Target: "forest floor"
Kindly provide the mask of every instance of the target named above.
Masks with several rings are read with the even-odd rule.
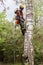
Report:
[[[23,65],[20,63],[13,64],[9,63],[1,63],[0,61],[0,65]],[[43,65],[43,64],[39,64],[39,65]],[[24,64],[27,65],[29,64]]]
[[[0,61],[0,65],[23,65],[20,63],[13,64],[11,63],[1,63]]]

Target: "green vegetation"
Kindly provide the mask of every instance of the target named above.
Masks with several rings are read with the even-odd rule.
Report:
[[[43,33],[42,28],[35,27],[33,37],[33,43],[34,49],[35,55],[34,53],[35,60],[35,64],[38,65],[38,64],[43,62]]]
[[[0,65],[21,65],[21,63],[14,64],[10,63],[6,63],[8,64],[4,63],[0,63]]]
[[[41,17],[42,18],[43,17],[42,8],[41,10],[42,6],[42,1],[40,0],[37,2],[39,3],[35,2],[35,0],[34,1],[34,6],[33,4],[34,10],[34,17],[33,15],[34,19],[34,23],[35,21],[33,32],[33,40],[32,40],[34,48],[34,57],[35,65],[39,65],[41,62],[43,65],[43,25]],[[41,26],[40,24],[41,22]]]
[[[8,60],[9,61],[13,61],[13,54],[14,48],[13,44],[14,40],[14,27],[13,23],[8,22],[5,18],[5,13],[3,12],[1,13],[0,14],[0,56],[1,60],[6,62]],[[10,60],[11,57],[12,60]],[[9,52],[10,52],[10,53],[9,54]]]
[[[1,13],[0,14],[0,61],[7,62],[13,62],[14,64],[14,50],[16,53],[16,59],[18,56],[19,59],[16,60],[20,61],[21,53],[22,55],[23,43],[23,37],[20,30],[20,26],[18,26],[19,28],[18,30],[17,27],[15,28],[13,23],[8,21],[5,17],[5,13],[3,12]],[[15,32],[15,30],[16,30],[16,31]],[[15,46],[16,46],[16,47],[15,48]],[[20,54],[20,57],[19,56]]]

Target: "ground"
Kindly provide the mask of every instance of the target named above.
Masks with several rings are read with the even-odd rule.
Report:
[[[4,64],[0,62],[0,65],[23,65],[21,63],[13,64],[10,63]],[[39,65],[43,65],[43,64],[39,64]],[[26,63],[25,65],[27,65]]]

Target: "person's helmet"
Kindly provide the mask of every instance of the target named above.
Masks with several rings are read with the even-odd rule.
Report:
[[[24,5],[22,3],[20,6],[20,9],[24,9]]]

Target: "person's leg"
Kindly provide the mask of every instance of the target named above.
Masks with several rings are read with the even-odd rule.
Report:
[[[24,35],[26,31],[26,26],[25,28],[24,22],[20,22],[21,31],[23,35]]]

